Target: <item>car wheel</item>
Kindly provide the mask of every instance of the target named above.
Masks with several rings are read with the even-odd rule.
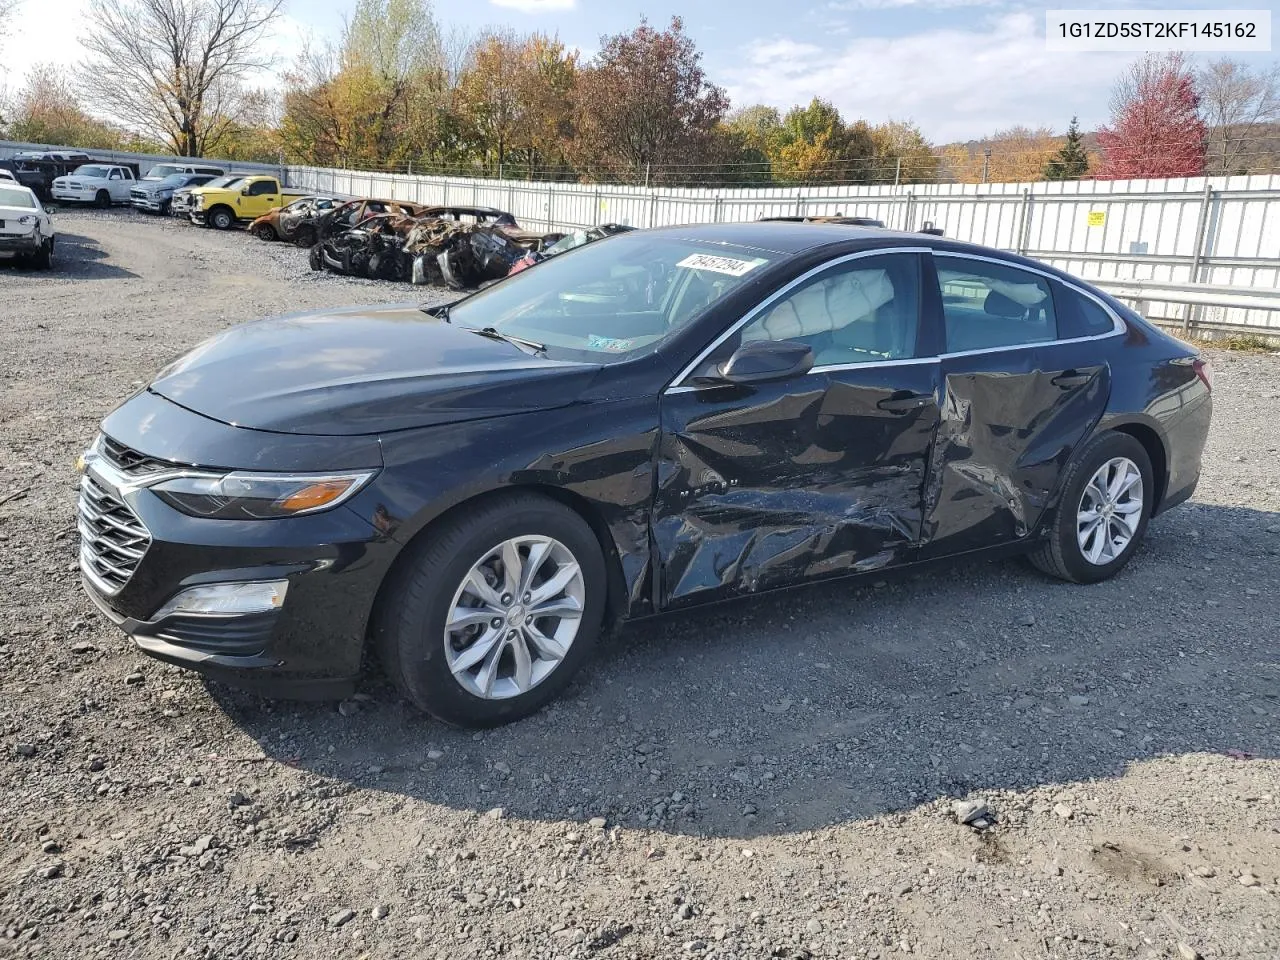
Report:
[[[169,215],[171,207],[171,201],[162,201],[158,213],[159,215],[164,216]]]
[[[266,241],[273,241],[277,239],[275,230],[268,224],[260,224],[254,227],[254,234],[259,240]]]
[[[534,494],[515,494],[467,510],[421,541],[398,569],[375,613],[374,634],[379,656],[390,679],[416,706],[442,721],[459,726],[488,727],[519,719],[535,712],[561,692],[598,641],[606,604],[607,579],[601,547],[590,527],[578,514],[561,504]]]
[[[41,270],[47,270],[51,268],[54,243],[54,238],[45,238],[42,243],[39,252],[34,254],[31,261],[35,268]]]
[[[1063,484],[1063,494],[1046,541],[1029,557],[1034,566],[1051,576],[1078,583],[1094,583],[1111,577],[1129,562],[1145,534],[1156,494],[1150,459],[1142,444],[1129,435],[1106,431],[1092,439],[1069,466]]]
[[[209,224],[216,229],[221,230],[227,230],[231,228],[234,222],[234,218],[230,210],[223,208],[219,208],[211,212],[208,217]]]
[[[95,200],[95,205],[99,208],[103,209],[111,207],[111,198],[109,193],[105,190],[100,190],[96,193]]]
[[[324,259],[321,245],[315,244],[309,252],[309,265],[311,270],[316,271],[322,271],[324,268]]]

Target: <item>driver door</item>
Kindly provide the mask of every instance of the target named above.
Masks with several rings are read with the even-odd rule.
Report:
[[[910,561],[918,547],[926,468],[938,418],[939,366],[921,326],[922,260],[918,252],[855,255],[807,274],[771,295],[706,353],[662,395],[657,492],[652,523],[660,574],[659,605],[666,609],[823,578],[873,570]],[[802,375],[748,386],[707,379],[745,342],[773,339],[804,342],[814,350],[815,367]]]

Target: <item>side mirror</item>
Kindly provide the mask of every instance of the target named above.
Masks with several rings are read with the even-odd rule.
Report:
[[[250,192],[248,187],[244,188],[240,191],[242,196],[248,196]]]
[[[716,369],[716,375],[698,379],[702,384],[727,383],[741,385],[751,385],[788,379],[806,374],[814,366],[815,358],[812,348],[807,344],[796,341],[775,341],[765,340],[745,342],[725,361]]]

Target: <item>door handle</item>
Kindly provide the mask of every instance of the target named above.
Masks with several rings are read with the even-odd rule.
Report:
[[[1063,389],[1067,389],[1085,385],[1093,379],[1091,375],[1078,372],[1074,370],[1069,370],[1051,379],[1051,383]]]
[[[908,412],[926,407],[935,400],[933,395],[924,393],[910,393],[898,392],[892,396],[878,401],[877,406],[881,410],[893,412]]]

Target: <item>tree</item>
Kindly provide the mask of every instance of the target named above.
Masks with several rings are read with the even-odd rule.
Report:
[[[782,116],[776,108],[760,105],[755,105],[735,111],[726,117],[717,131],[721,156],[720,169],[715,179],[727,185],[759,184],[773,182],[771,157],[780,149],[782,134]]]
[[[701,64],[701,56],[679,17],[673,17],[667,30],[657,31],[644,20],[632,32],[603,37],[599,53],[579,75],[575,98],[575,159],[589,176],[611,173],[632,181],[675,179],[682,175],[677,166],[704,164],[715,150],[715,131],[730,105],[724,90],[708,82]]]
[[[870,131],[873,148],[873,176],[876,181],[907,183],[928,183],[937,181],[941,160],[918,128],[912,123],[889,121],[873,127]]]
[[[815,97],[808,106],[794,106],[783,118],[775,150],[771,157],[774,175],[780,181],[794,183],[833,182],[868,182],[872,179],[874,146],[869,127],[862,120],[847,126],[834,104]]]
[[[120,148],[122,139],[121,131],[87,114],[80,105],[73,86],[59,68],[49,63],[31,68],[14,99],[8,132],[13,139],[30,142],[104,149]]]
[[[252,107],[243,85],[248,75],[271,64],[260,45],[267,28],[278,18],[283,0],[90,0],[87,30],[81,41],[90,56],[82,71],[84,99],[106,116],[167,141],[177,154],[202,157],[209,143],[216,141]]]
[[[284,107],[280,135],[286,157],[309,163],[383,167],[403,164],[432,151],[437,140],[457,137],[447,121],[451,108],[438,29],[428,0],[360,0],[339,44],[304,50],[285,77]]]
[[[1080,130],[1077,117],[1073,117],[1068,128],[1065,141],[1062,146],[1044,166],[1043,175],[1044,179],[1054,181],[1076,180],[1085,176],[1089,169],[1089,159]]]
[[[1102,151],[1102,162],[1097,174],[1100,179],[1157,178],[1199,176],[1205,172],[1206,126],[1199,114],[1200,100],[1191,70],[1181,53],[1160,54],[1150,54],[1133,64],[1117,83],[1112,94],[1112,123],[1098,132],[1098,144]]]
[[[1048,127],[1032,128],[1016,125],[979,140],[963,144],[948,145],[941,150],[941,164],[946,176],[958,182],[978,183],[985,182],[1032,182],[1040,179],[1044,168],[1060,146],[1060,141]]]
[[[469,63],[460,76],[457,88],[457,101],[464,120],[475,129],[477,142],[486,158],[492,158],[494,169],[503,171],[507,153],[520,133],[525,120],[522,98],[526,86],[522,74],[526,72],[523,45],[512,30],[486,34],[474,46]]]
[[[1202,115],[1209,126],[1208,141],[1209,172],[1222,175],[1248,171],[1251,164],[1257,165],[1263,154],[1262,134],[1280,117],[1280,67],[1274,66],[1252,70],[1242,62],[1222,58],[1203,66],[1197,77],[1197,88],[1200,95]]]

